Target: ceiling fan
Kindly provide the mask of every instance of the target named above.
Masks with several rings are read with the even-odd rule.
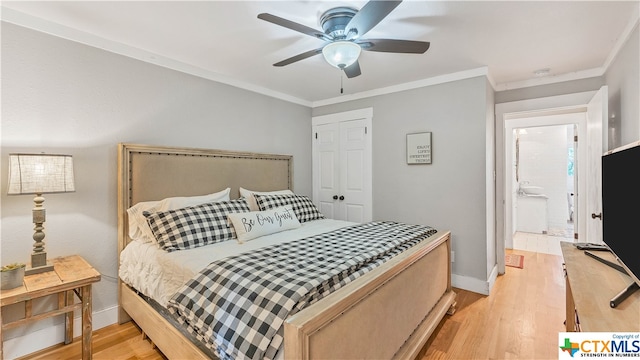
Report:
[[[423,54],[430,46],[430,42],[389,39],[363,39],[362,36],[372,29],[402,2],[401,0],[392,1],[370,0],[359,10],[349,7],[337,7],[329,9],[321,15],[320,20],[323,32],[295,22],[267,13],[258,14],[258,18],[316,38],[325,42],[322,47],[304,52],[274,64],[274,66],[281,67],[322,53],[326,61],[333,66],[343,70],[347,77],[351,78],[361,75],[360,66],[358,60],[361,50],[379,52]]]

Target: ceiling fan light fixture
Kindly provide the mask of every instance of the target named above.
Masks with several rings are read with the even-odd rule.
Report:
[[[326,61],[331,65],[337,68],[342,69],[348,67],[357,61],[361,52],[361,47],[356,43],[349,41],[336,41],[326,45],[322,50],[323,55]]]

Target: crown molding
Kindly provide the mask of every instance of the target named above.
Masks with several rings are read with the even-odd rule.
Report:
[[[640,3],[637,3],[635,11],[633,13],[621,35],[617,40],[612,50],[606,60],[603,66],[605,73],[609,68],[623,47],[627,42],[634,32],[638,27],[640,23]]]
[[[391,86],[358,93],[351,94],[333,98],[313,102],[312,105],[313,108],[321,106],[329,105],[351,101],[370,97],[384,95],[424,87],[481,76],[489,77],[488,67],[481,67],[479,68],[442,75],[415,81]]]
[[[513,82],[501,83],[496,86],[495,91],[503,91],[530,87],[564,82],[568,81],[584,79],[594,77],[602,76],[606,70],[602,67],[592,69],[574,72],[564,74],[547,76],[543,77]]]
[[[245,82],[191,65],[157,54],[104,38],[27,14],[1,6],[1,17],[3,21],[83,44],[156,65],[239,88],[297,104],[310,107],[312,102],[303,99]]]

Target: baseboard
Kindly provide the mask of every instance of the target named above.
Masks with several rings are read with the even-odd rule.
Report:
[[[64,342],[64,322],[60,322],[59,324],[38,330],[24,335],[9,339],[4,340],[3,347],[3,354],[5,359],[14,359],[49,347]],[[118,306],[113,307],[92,313],[92,323],[94,331],[101,328],[112,324],[117,323],[118,313]],[[74,338],[80,336],[82,331],[81,320],[81,316],[74,318]]]
[[[484,281],[474,278],[453,274],[452,275],[452,286],[461,289],[485,295],[490,295],[490,289],[495,281],[495,277],[493,282],[488,281]]]
[[[489,277],[488,282],[488,293],[489,295],[492,289],[495,284],[497,278],[499,274],[497,263],[493,268]]]

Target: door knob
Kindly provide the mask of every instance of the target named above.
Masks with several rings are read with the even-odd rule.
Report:
[[[337,194],[336,196],[335,194],[333,197],[334,200],[337,200],[338,198]]]
[[[602,213],[597,213],[599,214],[592,213],[591,215],[592,219],[600,218],[598,219],[602,220]]]
[[[341,196],[340,195],[339,200],[343,201],[341,200],[344,200],[344,196]]]

